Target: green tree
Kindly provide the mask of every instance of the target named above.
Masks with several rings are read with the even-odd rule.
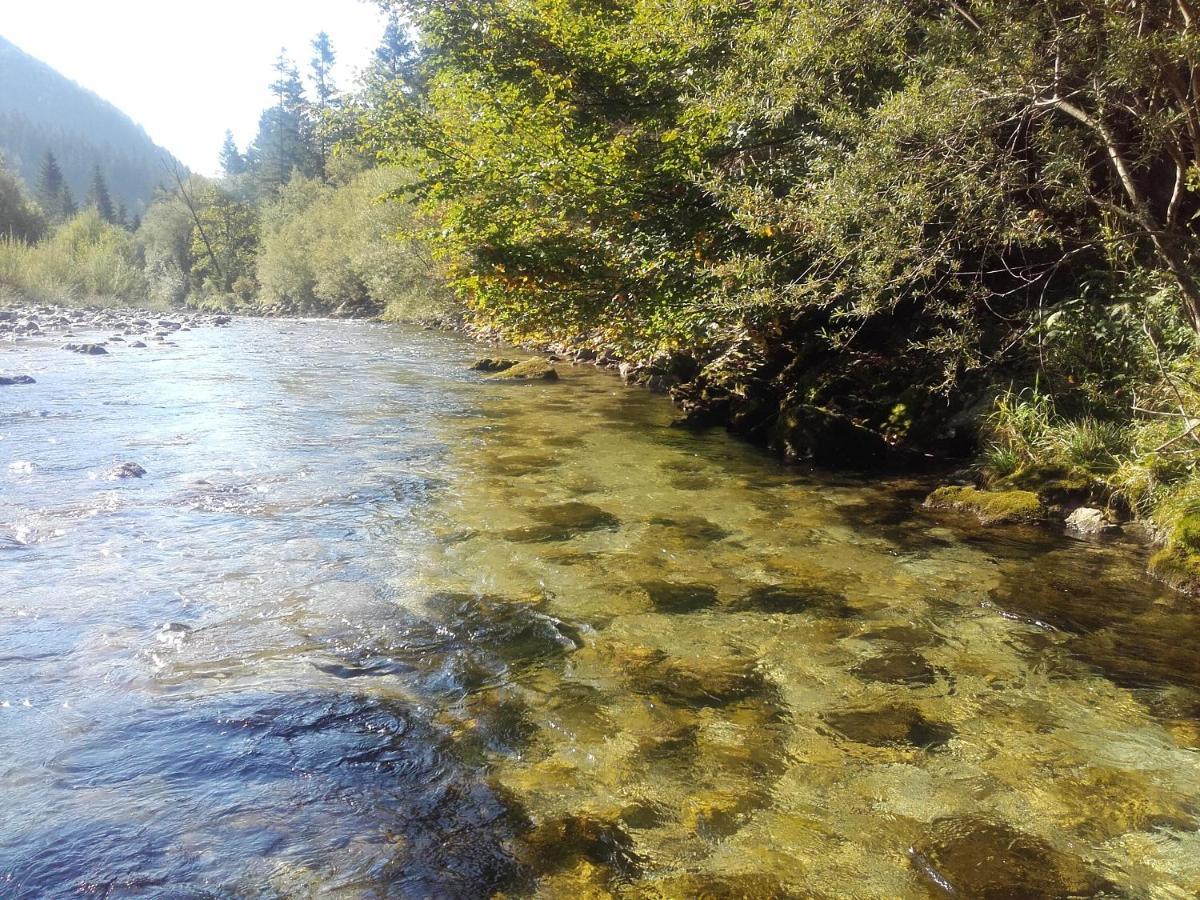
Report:
[[[310,62],[310,73],[313,81],[315,97],[314,110],[314,137],[318,168],[322,179],[326,179],[329,153],[329,134],[330,118],[334,110],[336,93],[332,77],[332,71],[336,58],[330,39],[326,32],[321,32],[312,42],[313,55]]]
[[[289,180],[295,170],[304,175],[313,175],[316,171],[317,155],[314,149],[311,116],[298,71],[286,56],[286,50],[281,52],[275,63],[276,80],[270,86],[277,102],[262,113],[257,134],[250,148],[249,154],[259,187],[264,196],[272,195]]]
[[[219,158],[222,171],[226,177],[233,178],[244,174],[247,168],[247,163],[245,158],[239,150],[233,134],[231,130],[226,130]]]
[[[98,164],[96,165],[89,186],[87,198],[87,206],[96,210],[103,221],[107,223],[114,223],[116,216],[114,206],[104,177]]]
[[[48,150],[41,166],[37,194],[39,203],[48,217],[55,222],[64,220],[67,216],[64,200],[67,187],[61,169],[53,152]]]

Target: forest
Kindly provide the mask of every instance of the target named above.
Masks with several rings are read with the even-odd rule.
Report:
[[[1095,503],[1112,519],[1148,522],[1161,545],[1154,570],[1179,587],[1200,586],[1200,385],[1195,352],[1200,319],[1197,224],[1200,205],[1200,9],[1189,0],[882,0],[871,5],[840,0],[417,0],[381,3],[393,18],[372,66],[354,92],[339,95],[327,82],[334,49],[318,37],[305,76],[282,55],[257,138],[244,149],[227,139],[220,180],[175,171],[138,224],[105,212],[93,189],[74,217],[56,205],[47,177],[30,191],[6,177],[0,184],[0,291],[37,300],[102,298],[260,313],[447,317],[518,342],[615,364],[630,378],[672,391],[687,425],[723,424],[787,458],[865,467],[971,459],[970,484],[956,488],[954,503],[1034,519],[1066,504]]]

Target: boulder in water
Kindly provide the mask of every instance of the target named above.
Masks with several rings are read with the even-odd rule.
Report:
[[[1070,532],[1083,536],[1093,536],[1120,531],[1119,526],[1109,520],[1101,510],[1089,507],[1080,507],[1070,514],[1066,521],[1066,529]]]
[[[115,466],[108,472],[108,478],[112,480],[131,478],[141,478],[146,474],[146,470],[136,462],[126,461]]]
[[[36,383],[34,378],[27,375],[5,376],[0,375],[0,386],[27,385]]]
[[[535,357],[493,373],[488,377],[492,380],[529,380],[556,381],[559,377],[556,369],[546,360],[539,357]]]
[[[475,371],[490,372],[499,372],[504,371],[518,365],[520,361],[515,359],[485,357],[481,357],[475,361],[470,368]]]

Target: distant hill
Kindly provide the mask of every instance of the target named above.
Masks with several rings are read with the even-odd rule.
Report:
[[[41,165],[48,149],[54,153],[77,202],[83,202],[94,166],[99,163],[115,202],[123,201],[130,213],[140,215],[151,199],[155,187],[169,179],[160,159],[170,155],[151,140],[144,130],[120,110],[0,37],[0,150],[11,169],[19,174],[32,192],[37,187]]]

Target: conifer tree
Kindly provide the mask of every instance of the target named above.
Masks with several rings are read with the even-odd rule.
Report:
[[[103,220],[112,223],[115,219],[115,212],[111,197],[105,180],[98,163],[94,170],[87,197],[87,206],[95,208]]]
[[[226,130],[224,140],[220,154],[220,163],[224,174],[228,177],[235,177],[244,173],[247,168],[247,162],[245,157],[239,150],[231,130]]]
[[[69,219],[75,216],[78,212],[78,206],[70,189],[69,185],[64,182],[62,186],[61,197],[61,202],[62,218]]]
[[[66,217],[64,198],[64,192],[66,185],[61,169],[53,153],[48,151],[42,164],[37,194],[39,203],[47,216],[53,221],[58,221]]]
[[[310,63],[310,70],[316,96],[315,110],[316,118],[314,125],[314,148],[317,155],[320,175],[324,180],[329,153],[328,130],[328,117],[333,108],[335,91],[332,79],[332,70],[336,57],[328,34],[323,31],[311,42],[314,53]]]

